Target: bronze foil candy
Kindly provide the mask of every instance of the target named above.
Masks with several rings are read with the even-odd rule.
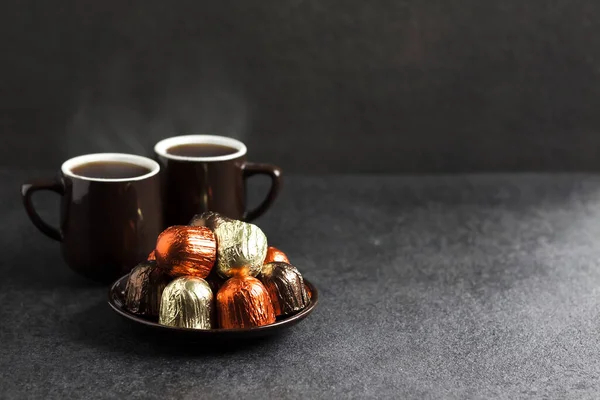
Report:
[[[212,211],[207,211],[200,214],[196,214],[189,223],[190,226],[204,226],[208,227],[213,230],[221,224],[221,223],[226,222],[235,221],[229,218]]]
[[[202,278],[207,277],[211,270],[215,262],[216,256],[216,243],[214,234],[208,227],[173,226],[168,228],[159,235],[155,252],[156,260],[160,268],[173,277],[184,276],[196,276]]]
[[[130,272],[125,290],[125,307],[134,314],[156,317],[158,317],[161,296],[164,289],[171,279],[170,277],[157,267],[155,261],[146,261],[139,264]]]
[[[263,263],[265,264],[273,262],[282,262],[289,263],[289,260],[286,254],[280,250],[272,246],[268,246],[266,257]]]
[[[214,313],[213,298],[213,294],[207,282],[203,279],[194,277],[187,276],[178,278],[173,281],[164,289],[160,305],[159,324],[177,327],[201,329],[211,329]]]
[[[261,282],[257,279],[249,276],[243,277],[234,277],[228,280],[221,288],[217,294],[217,308],[219,323],[219,327],[228,329],[237,328],[246,328],[267,325],[275,322],[276,318],[268,292]]]
[[[264,265],[261,273],[258,277],[264,285],[269,293],[276,315],[288,315],[299,311],[307,306],[310,301],[310,299],[306,291],[302,276],[294,266],[284,262],[272,262]]]
[[[217,271],[222,277],[243,276],[256,276],[261,270],[267,251],[267,239],[263,232],[255,225],[240,221],[234,220],[221,223],[214,231],[217,241]]]

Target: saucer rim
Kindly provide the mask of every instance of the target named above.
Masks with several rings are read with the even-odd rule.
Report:
[[[308,280],[304,278],[304,283],[311,294],[311,300],[309,305],[297,313],[283,318],[271,324],[256,327],[227,329],[223,328],[207,329],[201,329],[178,327],[163,325],[138,315],[132,313],[127,310],[122,302],[122,295],[119,290],[125,286],[128,277],[128,273],[114,282],[110,286],[108,292],[108,304],[114,311],[123,317],[137,323],[164,331],[177,332],[184,332],[207,336],[216,336],[230,334],[258,334],[272,332],[295,324],[310,315],[318,303],[319,299],[319,294],[317,288]]]

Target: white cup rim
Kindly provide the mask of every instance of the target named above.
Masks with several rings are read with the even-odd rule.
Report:
[[[162,157],[173,160],[199,162],[214,162],[232,160],[243,156],[247,153],[247,149],[244,143],[236,139],[229,137],[213,135],[183,135],[170,137],[162,140],[157,143],[154,148],[155,153]],[[169,148],[185,144],[217,144],[234,148],[236,151],[230,154],[220,156],[206,157],[193,157],[170,154],[167,152]]]
[[[122,153],[93,153],[74,157],[64,162],[61,167],[62,173],[67,176],[88,181],[109,182],[126,182],[143,180],[151,177],[157,174],[160,170],[160,165],[155,161],[149,158],[137,155]],[[105,161],[126,162],[147,168],[151,171],[143,175],[124,178],[101,178],[91,177],[75,174],[72,170],[76,167],[84,164],[99,161]]]

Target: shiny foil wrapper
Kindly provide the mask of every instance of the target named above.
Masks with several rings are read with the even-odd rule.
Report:
[[[160,268],[173,277],[184,276],[193,276],[204,278],[208,276],[212,268],[215,263],[217,250],[215,237],[212,231],[206,227],[173,226],[168,228],[159,235],[157,242],[155,253],[157,263]]]
[[[147,260],[152,261],[156,260],[155,251],[156,250],[152,250],[149,254],[147,258]]]
[[[234,221],[234,220],[212,211],[207,211],[200,214],[196,214],[191,220],[188,225],[193,226],[205,226],[213,230],[217,228],[221,223]]]
[[[276,318],[269,294],[264,286],[258,279],[248,276],[234,277],[226,281],[217,294],[217,299],[216,303],[219,323],[219,327],[227,329],[240,328],[246,328],[267,325],[275,322]]]
[[[235,220],[221,223],[214,231],[217,241],[217,271],[222,277],[245,276],[256,276],[261,270],[267,251],[267,239],[262,230],[255,225]]]
[[[212,291],[208,283],[204,279],[187,276],[178,278],[171,282],[163,291],[160,306],[159,323],[163,325],[185,328],[204,329],[211,329],[213,325],[214,314],[213,295]]]
[[[284,262],[289,264],[290,263],[288,258],[286,254],[282,251],[272,246],[268,246],[266,257],[263,263],[265,264],[273,262]]]
[[[137,265],[130,273],[127,282],[124,294],[125,304],[126,308],[131,312],[140,315],[158,317],[161,298],[164,289],[171,280],[171,278],[158,268],[155,261],[147,261]]]
[[[261,273],[258,277],[260,281],[264,284],[270,296],[276,316],[293,314],[303,309],[309,304],[310,300],[308,293],[306,292],[303,279],[296,267],[284,262],[273,262],[264,265]]]
[[[309,302],[312,298],[312,293],[309,286],[305,285],[305,291],[309,300]]]

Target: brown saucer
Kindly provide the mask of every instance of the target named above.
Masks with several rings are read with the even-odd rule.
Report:
[[[132,321],[165,334],[171,334],[179,336],[183,339],[216,341],[229,340],[235,340],[255,338],[266,336],[278,333],[287,328],[291,327],[305,318],[312,312],[318,302],[318,292],[315,286],[304,278],[305,287],[311,292],[311,301],[309,305],[298,313],[289,316],[279,317],[275,323],[263,326],[250,328],[230,329],[214,329],[206,330],[187,328],[183,328],[161,325],[155,320],[141,316],[136,315],[128,311],[125,306],[123,301],[124,291],[127,281],[128,275],[125,275],[113,283],[110,288],[108,294],[108,302],[112,309],[122,316]]]

